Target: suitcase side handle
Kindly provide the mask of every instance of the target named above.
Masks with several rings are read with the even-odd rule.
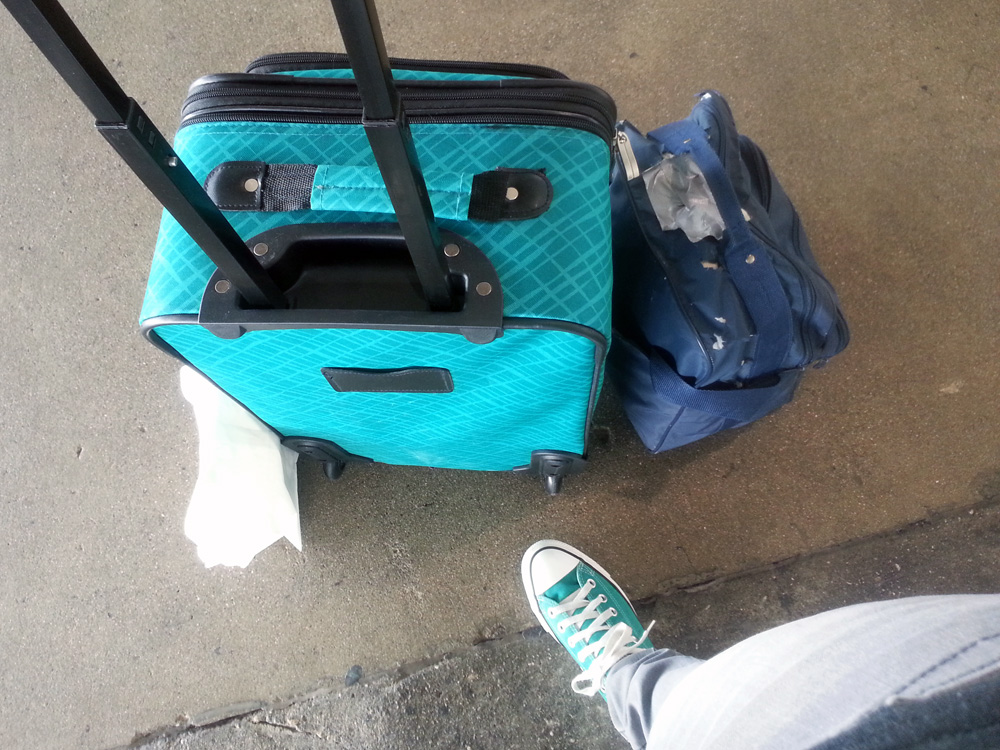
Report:
[[[134,99],[128,97],[57,0],[0,0],[15,19],[95,117],[98,130],[142,181],[249,303],[260,307],[281,308],[286,306],[284,295],[149,118]]]
[[[504,334],[503,292],[497,272],[482,250],[461,236],[442,229],[450,293],[456,300],[454,310],[430,310],[412,264],[406,238],[396,223],[331,224],[291,224],[267,230],[250,240],[262,263],[286,292],[288,308],[277,310],[246,307],[219,270],[206,284],[198,316],[198,324],[220,338],[235,339],[250,331],[305,329],[344,329],[393,330],[457,334],[476,344],[487,344]]]

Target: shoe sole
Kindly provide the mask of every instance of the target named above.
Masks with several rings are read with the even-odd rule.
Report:
[[[542,540],[534,544],[526,550],[522,558],[521,565],[522,580],[525,591],[528,595],[529,605],[533,613],[546,632],[558,641],[558,639],[542,615],[537,600],[537,595],[532,584],[530,572],[531,562],[534,556],[546,549],[558,549],[567,553],[590,566],[616,588],[630,607],[634,615],[636,614],[630,599],[612,577],[601,565],[579,550],[567,544],[554,540]]]

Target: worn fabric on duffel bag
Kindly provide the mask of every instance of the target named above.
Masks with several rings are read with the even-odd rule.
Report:
[[[687,118],[643,135],[626,121],[619,126],[618,151],[612,182],[613,239],[615,278],[613,321],[616,334],[608,369],[621,394],[625,410],[646,446],[653,451],[667,450],[756,420],[791,400],[803,367],[826,360],[846,347],[849,334],[835,291],[817,266],[797,213],[757,145],[738,133],[728,104],[718,92],[705,92]]]

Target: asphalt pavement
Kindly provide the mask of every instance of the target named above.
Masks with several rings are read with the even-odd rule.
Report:
[[[575,695],[568,686],[577,669],[569,657],[539,626],[439,655],[436,659],[406,664],[365,676],[363,665],[356,665],[341,679],[330,678],[301,693],[273,701],[220,707],[191,716],[136,738],[128,747],[137,750],[179,750],[355,748],[394,750],[408,748],[483,750],[573,750],[577,748],[624,750],[630,746],[612,729],[603,700]],[[750,635],[840,606],[912,596],[997,593],[1000,589],[1000,494],[995,494],[980,506],[940,516],[891,532],[702,584],[670,591],[636,603],[642,623],[656,620],[651,641],[706,660]]]

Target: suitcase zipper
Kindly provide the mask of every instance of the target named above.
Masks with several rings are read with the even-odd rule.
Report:
[[[516,86],[473,84],[466,82],[400,82],[397,87],[403,98],[409,120],[414,123],[466,123],[545,125],[575,128],[594,133],[610,144],[614,140],[614,104],[603,92],[588,85],[550,81],[530,81]],[[203,122],[240,120],[334,124],[355,124],[361,122],[360,98],[352,82],[301,79],[249,80],[247,75],[212,77],[195,82],[182,109],[181,127]]]
[[[599,129],[581,121],[573,121],[561,116],[477,113],[469,114],[412,115],[407,118],[413,124],[466,124],[513,125],[566,127],[582,130],[604,137]],[[212,112],[189,118],[182,123],[180,127],[210,122],[259,122],[346,125],[360,125],[362,121],[360,116],[335,116],[318,114],[269,111],[242,111]]]
[[[472,89],[424,90],[407,92],[405,84],[396,84],[403,94],[407,110],[411,107],[409,100],[413,99],[416,104],[432,101],[454,101],[496,100],[516,103],[547,101],[561,103],[571,103],[598,108],[598,104],[592,96],[586,96],[573,91],[559,91],[555,94],[552,89],[514,91],[509,89],[481,90]],[[347,100],[351,102],[360,102],[360,97],[355,87],[349,84],[336,91],[325,90],[323,85],[313,87],[301,86],[297,92],[276,92],[272,86],[227,86],[223,81],[217,84],[207,84],[204,90],[193,92],[187,97],[183,109],[187,109],[189,105],[214,97],[253,97],[270,98],[280,96],[318,98],[332,100]]]
[[[390,57],[390,68],[417,71],[512,76],[542,79],[568,79],[563,73],[547,67],[526,64],[461,61],[427,60]],[[345,53],[307,53],[282,53],[265,55],[257,58],[248,65],[244,72],[257,75],[308,70],[341,69],[351,68]]]

